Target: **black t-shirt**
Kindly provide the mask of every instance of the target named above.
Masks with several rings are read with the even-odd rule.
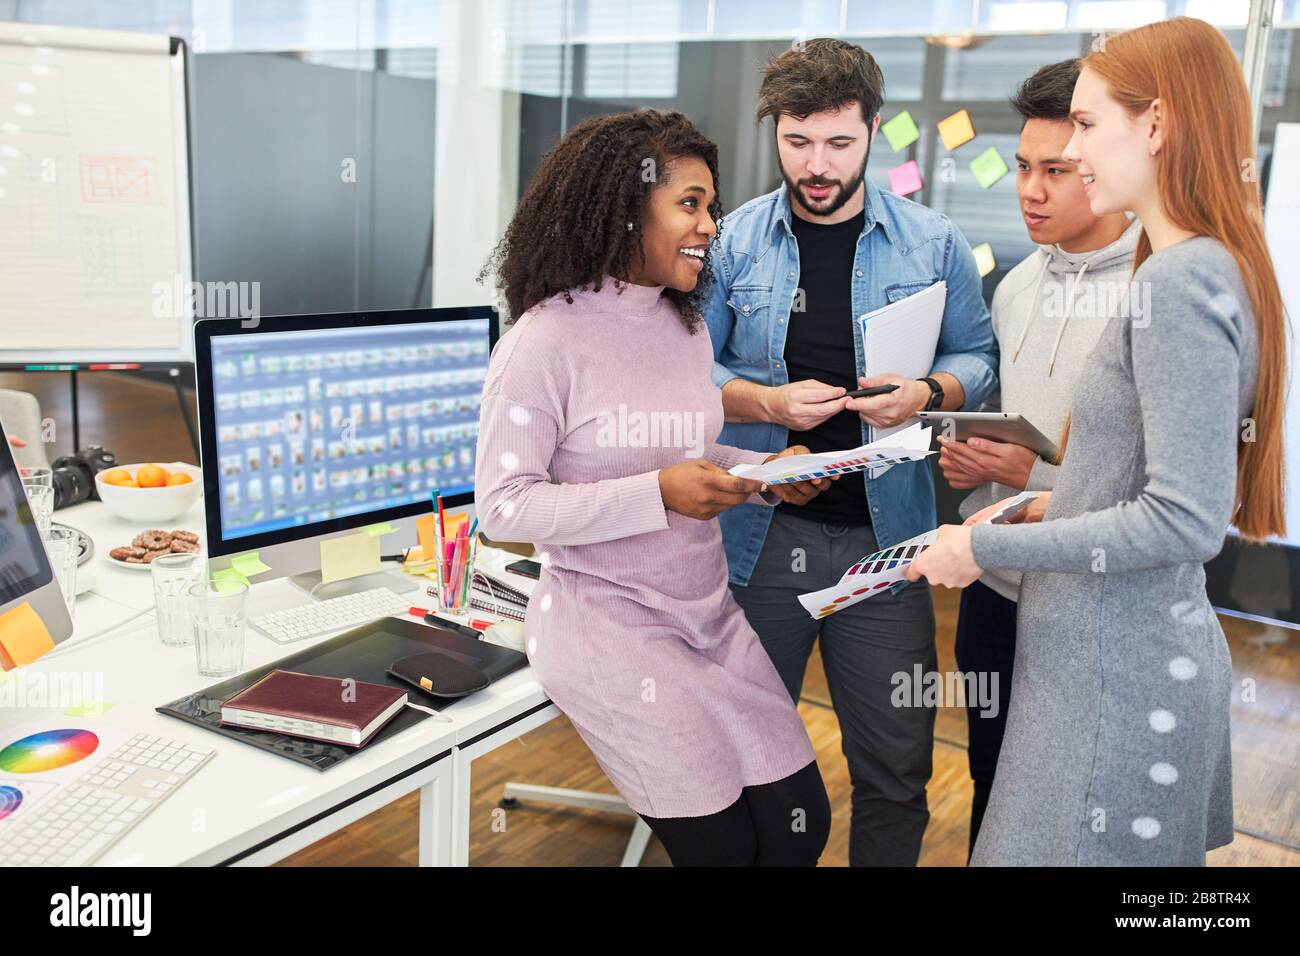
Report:
[[[792,215],[791,226],[798,245],[804,312],[791,311],[784,355],[790,382],[811,379],[852,390],[858,387],[852,311],[851,288],[857,239],[865,225],[863,213],[837,224],[813,224]],[[871,524],[862,473],[843,475],[807,505],[778,504],[798,517],[837,525],[856,526]],[[858,412],[844,410],[807,432],[790,431],[787,445],[803,444],[813,453],[849,449],[863,444]]]

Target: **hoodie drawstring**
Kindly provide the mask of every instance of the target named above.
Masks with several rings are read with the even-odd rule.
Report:
[[[1040,270],[1031,298],[1025,325],[1013,353],[1013,363],[1017,360],[1031,325],[1037,312],[1036,306],[1038,295],[1047,272],[1050,261],[1050,255],[1044,254],[1043,266]]]
[[[1075,279],[1075,285],[1068,296],[1063,318],[1056,337],[1049,362],[1048,374],[1049,378],[1052,374],[1064,332],[1073,312],[1075,293],[1080,285],[1090,264],[1091,260],[1087,260],[1082,265]]]

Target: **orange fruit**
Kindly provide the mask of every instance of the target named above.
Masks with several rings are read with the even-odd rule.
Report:
[[[166,482],[168,486],[182,485],[191,482],[192,478],[189,474],[182,472],[174,472],[169,475]]]
[[[152,464],[140,466],[136,473],[135,480],[140,487],[159,487],[165,485],[169,476],[168,472],[160,466]]]
[[[117,487],[130,488],[140,488],[141,486],[137,481],[133,479],[128,480],[115,483]]]
[[[117,484],[125,480],[132,480],[129,472],[126,469],[119,468],[108,471],[104,474],[102,479],[105,483],[112,484]]]

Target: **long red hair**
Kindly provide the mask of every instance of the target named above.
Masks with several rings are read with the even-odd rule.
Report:
[[[1204,21],[1181,17],[1129,30],[1109,38],[1081,63],[1107,83],[1110,94],[1134,117],[1147,109],[1154,99],[1160,99],[1164,142],[1157,156],[1159,194],[1165,213],[1176,227],[1220,241],[1234,256],[1250,298],[1258,337],[1258,384],[1253,407],[1254,441],[1239,440],[1234,524],[1245,538],[1259,540],[1285,533],[1283,423],[1286,381],[1286,324],[1280,291],[1265,238],[1260,191],[1256,176],[1249,96],[1240,67],[1224,35]],[[1149,238],[1143,230],[1135,254],[1135,269],[1152,253]]]

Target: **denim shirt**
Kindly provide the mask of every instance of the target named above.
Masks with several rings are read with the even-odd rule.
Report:
[[[857,241],[851,285],[852,323],[858,376],[864,375],[861,330],[855,318],[916,293],[943,279],[947,282],[946,302],[933,370],[950,373],[964,386],[964,409],[975,410],[996,387],[997,345],[981,289],[981,280],[969,245],[947,217],[897,195],[882,192],[867,178],[864,228]],[[789,383],[783,352],[799,279],[798,246],[790,225],[792,212],[786,185],[775,191],[751,200],[724,218],[719,237],[710,250],[714,282],[704,313],[714,350],[713,380],[719,388],[738,377],[771,387]],[[881,549],[934,528],[937,520],[930,462],[925,461],[896,465],[874,480],[864,472],[839,479],[864,481],[871,522]],[[767,534],[773,509],[748,503],[723,512],[720,517],[731,582],[747,586]],[[726,423],[718,442],[773,454],[787,447],[788,430],[778,423]],[[871,428],[862,422],[862,442],[871,441]]]

